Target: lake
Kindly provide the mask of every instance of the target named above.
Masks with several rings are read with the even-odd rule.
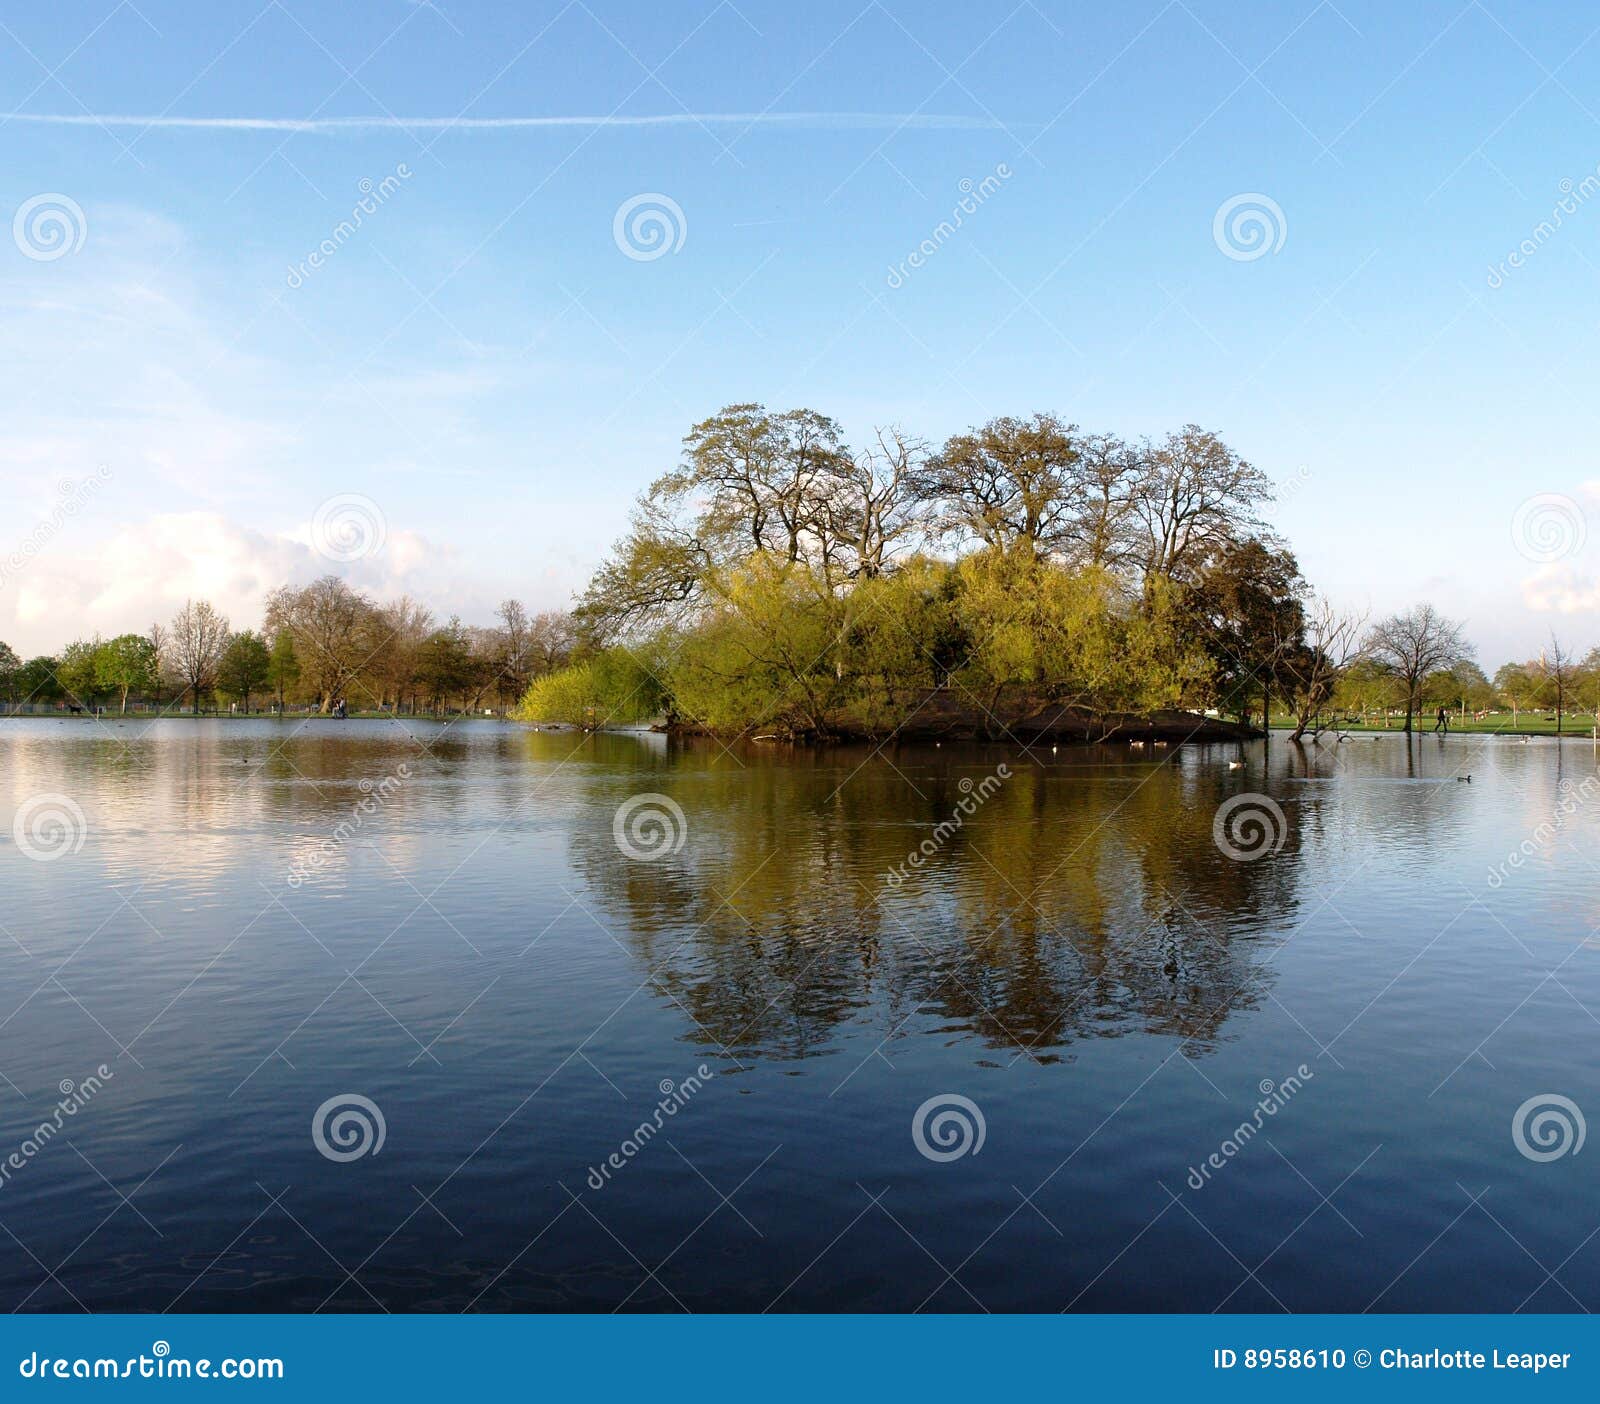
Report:
[[[1600,783],[1590,742],[1379,736],[1300,750],[1282,741],[1207,748],[789,747],[534,731],[492,722],[139,720],[0,721],[0,1306],[29,1311],[1576,1311],[1600,1306],[1600,1212],[1583,1117],[1600,1109]]]

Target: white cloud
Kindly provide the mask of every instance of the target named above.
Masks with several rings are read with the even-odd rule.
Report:
[[[371,557],[345,564],[331,562],[312,548],[310,522],[298,524],[289,534],[270,534],[249,528],[212,511],[156,514],[90,541],[73,522],[35,558],[0,586],[0,637],[25,655],[56,652],[76,637],[146,631],[152,621],[166,622],[188,598],[206,598],[228,617],[234,628],[259,627],[267,594],[280,585],[304,583],[323,574],[336,573],[380,600],[411,593],[442,617],[457,611],[470,620],[485,622],[496,592],[457,571],[455,553],[408,529],[390,530],[382,548]]]
[[[1523,601],[1527,608],[1538,613],[1555,613],[1565,615],[1590,612],[1600,609],[1600,581],[1575,564],[1563,561],[1545,566],[1522,582]]]

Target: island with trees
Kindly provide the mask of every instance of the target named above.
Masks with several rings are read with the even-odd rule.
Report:
[[[1484,676],[1458,623],[1425,603],[1372,623],[1319,597],[1263,514],[1273,499],[1273,480],[1211,432],[1191,424],[1151,441],[1087,432],[1051,413],[996,418],[934,446],[895,426],[874,430],[865,448],[852,449],[836,421],[811,409],[775,411],[749,403],[728,406],[688,431],[679,463],[650,482],[636,502],[629,527],[570,609],[535,613],[509,598],[486,627],[439,620],[418,600],[375,600],[335,574],[271,592],[258,627],[237,631],[209,601],[190,601],[146,633],[73,641],[58,655],[23,660],[0,642],[0,700],[7,710],[254,712],[489,714],[587,728],[658,725],[731,737],[810,740],[903,736],[1003,740],[1217,739],[1282,725],[1297,741],[1333,725],[1413,728],[1444,710],[1458,726],[1493,725],[1559,732],[1600,708],[1600,649],[1580,657],[1553,635],[1535,658]]]

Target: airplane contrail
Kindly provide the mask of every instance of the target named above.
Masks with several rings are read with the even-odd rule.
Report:
[[[1007,125],[996,119],[945,114],[846,112],[672,113],[629,116],[571,115],[494,117],[400,117],[378,116],[328,118],[228,117],[185,117],[164,115],[27,113],[0,113],[0,121],[59,126],[136,127],[142,129],[249,131],[319,134],[404,130],[507,130],[553,128],[622,128],[731,125],[784,127],[821,130],[919,129],[924,130],[1001,130]]]

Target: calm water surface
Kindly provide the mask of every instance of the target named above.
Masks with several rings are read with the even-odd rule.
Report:
[[[1019,747],[802,751],[534,732],[491,723],[128,721],[0,721],[0,1305],[9,1310],[1294,1310],[1576,1310],[1600,1306],[1598,1149],[1573,1154],[1570,1125],[1524,1126],[1566,1153],[1534,1160],[1512,1134],[1519,1107],[1553,1093],[1600,1113],[1600,784],[1588,742],[1366,737],[1336,746],[1022,752]],[[319,1106],[355,1093],[382,1115],[382,1147],[330,1160],[312,1136]],[[1240,861],[1214,840],[1218,805],[1241,794],[1264,821],[1266,853]],[[62,1093],[104,1065],[110,1076],[41,1141]]]

